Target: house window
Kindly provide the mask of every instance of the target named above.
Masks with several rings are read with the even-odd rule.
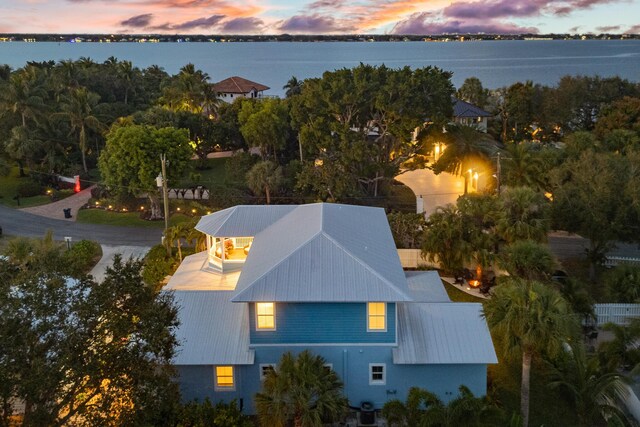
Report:
[[[259,330],[275,330],[275,303],[271,302],[266,303],[256,303],[256,328]]]
[[[260,380],[263,382],[269,372],[275,371],[275,364],[261,364],[259,365],[260,373]]]
[[[386,303],[382,302],[369,302],[367,306],[368,316],[368,322],[367,327],[368,331],[386,331]]]
[[[235,390],[234,373],[233,366],[216,366],[215,371],[215,389],[220,391],[231,390]]]
[[[369,385],[386,385],[386,364],[374,363],[376,364],[369,364]]]

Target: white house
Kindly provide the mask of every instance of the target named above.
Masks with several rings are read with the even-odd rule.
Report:
[[[223,101],[230,103],[236,99],[241,97],[252,98],[260,98],[264,95],[261,93],[271,88],[270,87],[237,76],[233,76],[213,84],[213,87],[218,94],[219,98]]]

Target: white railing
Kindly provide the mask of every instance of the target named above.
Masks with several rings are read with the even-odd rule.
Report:
[[[634,257],[611,256],[607,256],[604,264],[608,267],[614,267],[620,264],[625,264],[640,265],[640,258]]]
[[[640,318],[640,304],[619,304],[611,303],[609,304],[595,304],[594,307],[598,327],[610,322],[619,325],[627,325],[632,318]]]

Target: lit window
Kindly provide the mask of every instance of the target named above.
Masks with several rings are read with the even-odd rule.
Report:
[[[368,331],[386,331],[386,303],[382,302],[370,302],[367,307],[368,311]]]
[[[215,380],[216,389],[229,390],[233,390],[235,385],[234,380],[234,375],[233,366],[217,366],[215,369]]]
[[[275,364],[261,364],[259,365],[260,371],[260,380],[264,382],[264,380],[270,371],[271,372],[275,371]]]
[[[275,303],[271,302],[267,303],[256,303],[256,326],[258,330],[275,330]]]
[[[386,385],[386,364],[369,364],[369,385]]]

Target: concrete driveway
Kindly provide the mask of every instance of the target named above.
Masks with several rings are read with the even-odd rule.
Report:
[[[151,247],[140,246],[106,245],[101,245],[103,254],[100,260],[89,273],[91,274],[97,282],[103,282],[107,267],[112,265],[115,254],[120,254],[123,260],[126,260],[130,258],[143,258]]]
[[[437,207],[456,202],[457,198],[464,193],[464,179],[447,173],[435,174],[430,169],[421,169],[412,171],[406,172],[396,177],[396,179],[409,187],[417,197],[422,197],[423,201],[424,210],[427,216],[434,212]]]

